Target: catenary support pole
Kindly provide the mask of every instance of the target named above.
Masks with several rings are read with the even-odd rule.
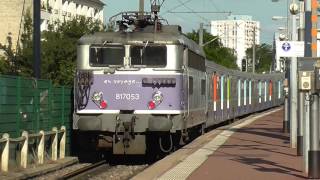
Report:
[[[298,107],[298,125],[297,132],[297,156],[302,156],[303,154],[303,123],[305,116],[304,106],[305,102],[304,103],[305,97],[305,93],[302,91],[299,92]]]
[[[308,152],[310,148],[310,132],[309,134],[310,126],[310,120],[309,122],[310,116],[310,102],[309,100],[310,94],[311,93],[307,92],[305,94],[305,105],[304,109],[305,113],[305,121],[303,122],[303,126],[305,131],[303,133],[303,150],[304,162],[303,160],[304,167],[304,171],[307,175],[308,173]]]
[[[310,115],[310,148],[308,152],[308,177],[316,179],[320,178],[320,150],[319,139],[320,141],[319,134],[319,91],[315,90],[311,95],[310,104],[311,102]],[[311,57],[317,57],[317,37],[318,31],[317,33],[318,14],[317,16],[318,10],[318,0],[306,0],[305,19],[305,28],[306,32],[305,34],[306,40],[305,45],[309,50],[309,54],[311,50]],[[319,61],[316,63],[317,72],[320,66]]]
[[[305,114],[304,129],[304,154],[304,170],[306,174],[309,174],[309,161],[308,163],[309,157],[309,153],[308,153],[310,149],[310,111],[311,110],[309,98],[310,96],[310,92],[309,92],[307,93],[306,94],[305,108],[306,112]],[[311,29],[312,25],[311,20],[311,0],[305,0],[304,9],[304,35],[305,57],[312,57],[311,44]]]
[[[144,0],[139,0],[139,19],[143,19],[144,17]]]
[[[310,119],[310,149],[308,153],[309,157],[308,164],[309,162],[309,167],[308,174],[309,178],[319,178],[320,176],[320,153],[319,148],[320,150],[319,143],[319,131],[318,133],[319,127],[319,102],[319,98],[318,94],[312,94],[310,97],[311,106]]]
[[[298,97],[297,88],[297,57],[292,57],[291,59],[290,78],[290,86],[289,90],[290,102],[290,144],[292,148],[296,148],[297,146],[297,95]],[[297,41],[296,15],[292,14],[292,41]]]
[[[303,154],[303,132],[305,131],[303,128],[303,121],[305,121],[305,113],[304,109],[305,101],[305,92],[301,91],[299,91],[298,108],[298,117],[297,122],[298,120],[297,127],[297,156],[302,156]],[[299,2],[299,7],[300,11],[299,18],[299,22],[298,39],[299,41],[303,41],[304,39],[304,18],[303,20],[304,14],[304,2]]]
[[[41,44],[41,39],[40,20],[41,13],[40,9],[41,5],[41,1],[39,0],[33,0],[34,9],[33,12],[33,17],[34,21],[33,26],[34,26],[33,39],[33,48],[34,62],[33,66],[34,70],[34,74],[35,78],[41,78],[41,73],[40,69],[41,65],[41,48],[40,50]]]
[[[203,45],[203,33],[204,29],[203,28],[204,24],[202,23],[200,23],[199,36],[199,46],[202,47]]]

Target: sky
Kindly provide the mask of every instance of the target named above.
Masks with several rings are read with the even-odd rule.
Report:
[[[272,20],[272,16],[287,16],[287,8],[286,4],[287,0],[279,0],[279,2],[272,2],[272,0],[165,0],[159,15],[168,20],[169,24],[177,24],[181,26],[184,33],[190,32],[199,28],[199,24],[202,22],[209,25],[210,20],[217,20],[226,19],[227,15],[225,14],[196,14],[192,13],[188,14],[175,14],[167,12],[170,11],[202,11],[227,12],[231,11],[233,15],[249,15],[253,17],[253,20],[260,22],[261,30],[260,28],[261,33],[260,38],[261,43],[266,43],[271,44],[274,32],[278,31],[278,27],[283,27],[287,24],[285,20],[280,20],[276,21]],[[139,0],[102,0],[106,5],[104,10],[105,18],[105,22],[108,22],[110,17],[122,11],[137,11],[139,6]],[[150,0],[145,0],[145,11],[150,11]],[[180,8],[172,9],[180,4]],[[183,2],[187,2],[185,6],[181,5]],[[208,25],[206,28],[210,30]]]

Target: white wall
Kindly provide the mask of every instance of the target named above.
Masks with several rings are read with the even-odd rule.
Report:
[[[103,23],[104,23],[103,12],[103,6],[101,5],[94,4],[93,2],[86,0],[79,0],[75,1],[71,0],[41,0],[44,5],[45,5],[45,9],[42,9],[42,19],[41,30],[46,30],[48,25],[48,24],[53,23],[56,21],[61,21],[59,22],[67,21],[79,16],[83,16],[87,18],[91,18],[94,20],[99,20]],[[51,8],[51,12],[50,13],[49,8]],[[49,13],[49,17],[47,17],[48,15],[47,14]],[[49,7],[47,5],[49,2]]]
[[[241,20],[226,20],[212,21],[211,24],[211,34],[215,36],[219,36],[223,45],[226,47],[233,49],[236,51],[237,60],[237,64],[239,68],[241,68],[242,58],[243,60],[246,56],[246,52],[245,54],[246,49],[252,47],[253,43],[253,37],[254,33],[253,32],[254,28],[256,28],[256,44],[260,44],[260,23],[256,21],[243,20],[239,19]]]

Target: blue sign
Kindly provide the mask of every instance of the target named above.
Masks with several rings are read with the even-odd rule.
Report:
[[[304,41],[276,41],[276,53],[277,57],[304,57]]]
[[[286,42],[285,41],[282,45],[282,49],[286,52],[290,50],[291,48],[291,47],[290,43]]]

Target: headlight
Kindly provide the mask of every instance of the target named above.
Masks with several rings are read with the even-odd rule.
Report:
[[[103,93],[101,92],[94,92],[92,96],[92,100],[94,101],[98,101],[102,100],[103,96],[102,98]]]

